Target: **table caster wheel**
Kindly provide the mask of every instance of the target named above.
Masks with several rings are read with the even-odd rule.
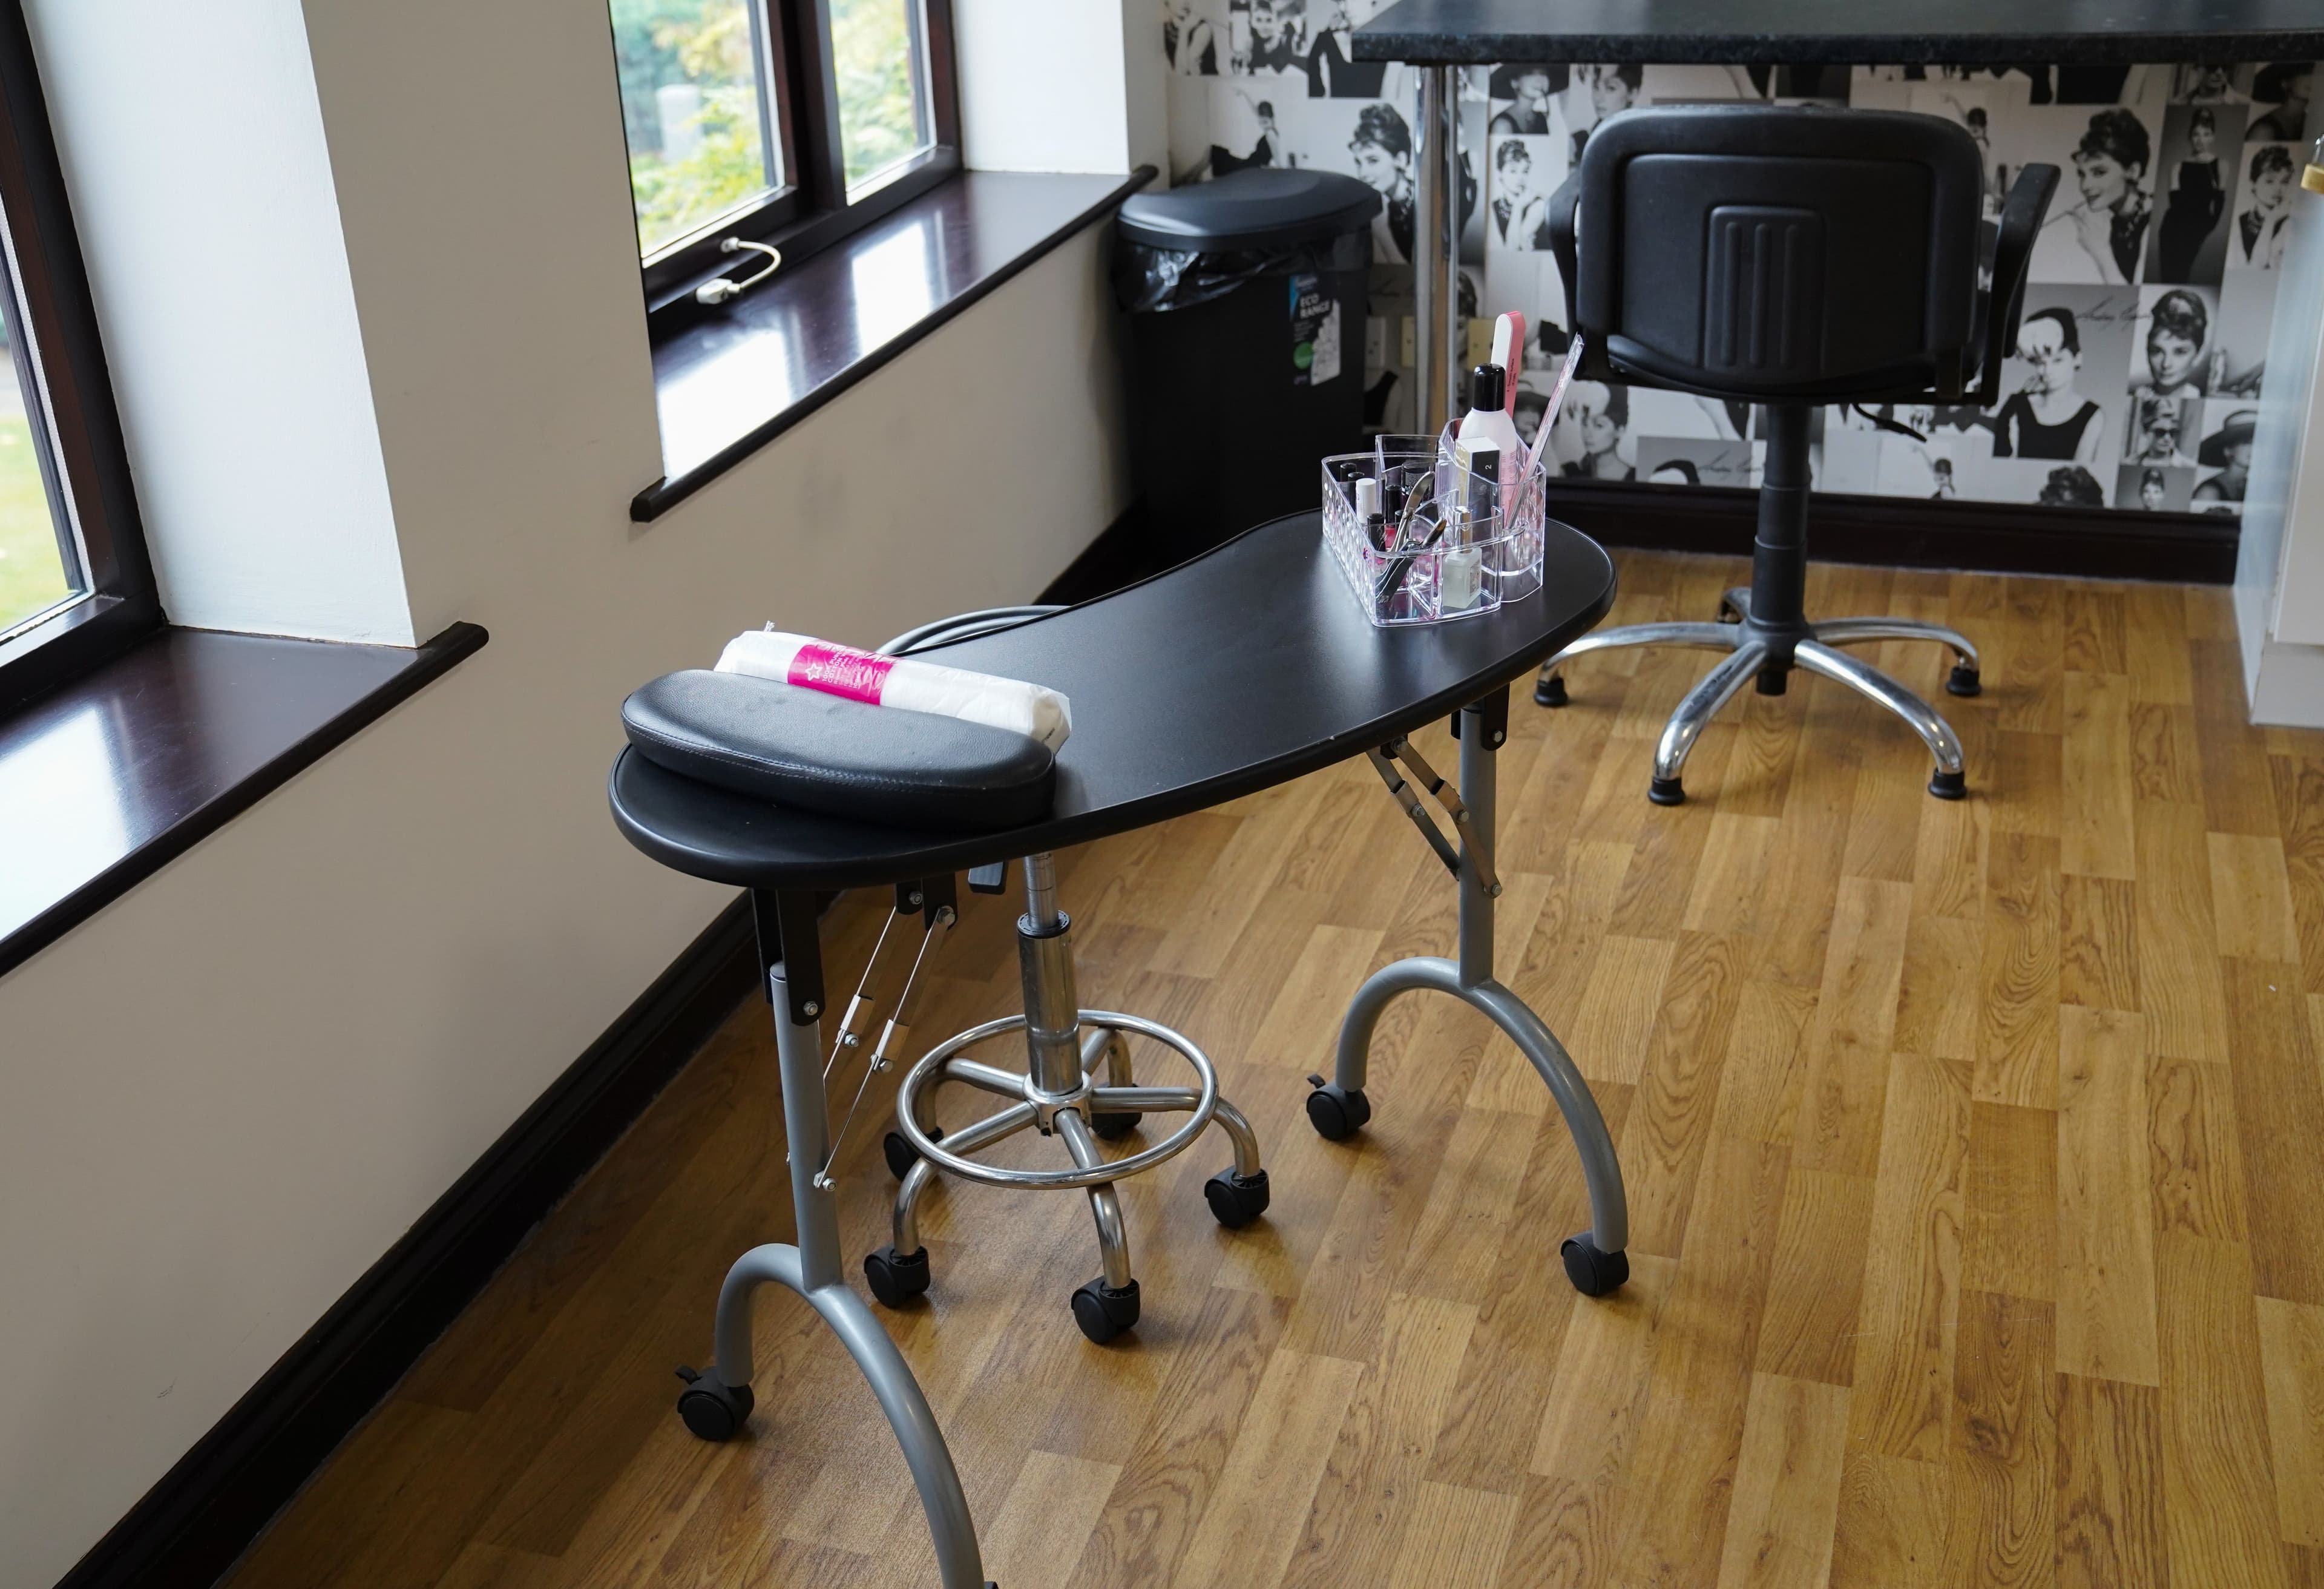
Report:
[[[892,1176],[899,1181],[908,1174],[920,1157],[917,1149],[900,1132],[891,1130],[885,1134],[882,1144],[883,1156]],[[932,1140],[942,1141],[944,1134],[941,1127],[930,1127],[927,1133]]]
[[[929,1261],[925,1247],[908,1255],[898,1253],[891,1243],[869,1253],[864,1261],[864,1273],[875,1298],[887,1308],[900,1308],[927,1290],[932,1279]]]
[[[1551,708],[1562,707],[1571,703],[1563,676],[1552,675],[1538,679],[1534,691],[1534,700],[1537,706]]]
[[[1327,1141],[1342,1141],[1363,1127],[1372,1116],[1369,1101],[1363,1090],[1344,1091],[1335,1084],[1326,1083],[1319,1074],[1308,1078],[1312,1090],[1306,1100],[1306,1109],[1312,1126]]]
[[[676,1373],[687,1386],[678,1400],[678,1410],[687,1429],[700,1439],[721,1443],[730,1438],[743,1427],[754,1407],[754,1395],[749,1384],[730,1387],[718,1381],[715,1370],[706,1374],[681,1366]]]
[[[1119,1291],[1106,1286],[1101,1276],[1075,1290],[1070,1301],[1075,1321],[1087,1339],[1102,1345],[1137,1325],[1139,1316],[1139,1292],[1135,1280]]]
[[[1981,679],[1979,670],[1974,664],[1960,663],[1951,668],[1946,682],[1947,692],[1958,697],[1973,697],[1981,694]]]
[[[1597,1247],[1588,1232],[1568,1238],[1561,1246],[1561,1255],[1571,1283],[1582,1295],[1593,1297],[1606,1296],[1622,1286],[1629,1277],[1629,1266],[1626,1252],[1605,1252]]]
[[[1220,1224],[1229,1229],[1239,1229],[1253,1222],[1265,1213],[1269,1204],[1269,1189],[1267,1173],[1262,1169],[1247,1178],[1240,1177],[1231,1166],[1206,1180],[1204,1191],[1211,1211]]]

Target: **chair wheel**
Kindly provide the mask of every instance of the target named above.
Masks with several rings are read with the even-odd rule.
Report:
[[[1267,1174],[1263,1169],[1244,1179],[1231,1167],[1210,1178],[1204,1184],[1204,1195],[1211,1211],[1220,1224],[1229,1229],[1239,1229],[1253,1222],[1267,1211],[1269,1204],[1269,1187]]]
[[[899,1181],[905,1178],[920,1158],[918,1151],[900,1132],[891,1130],[885,1134],[882,1144],[883,1156],[892,1176]],[[944,1134],[942,1128],[932,1126],[927,1131],[931,1140],[941,1141]]]
[[[1537,679],[1534,693],[1534,700],[1537,706],[1549,708],[1562,707],[1571,703],[1563,676],[1549,675]]]
[[[1133,1112],[1099,1112],[1089,1116],[1090,1128],[1094,1135],[1110,1140],[1119,1140],[1130,1134],[1138,1125],[1140,1116]]]
[[[930,1264],[925,1247],[908,1255],[899,1254],[891,1243],[869,1253],[864,1261],[864,1273],[875,1298],[887,1308],[900,1308],[927,1291],[932,1279]]]
[[[1945,687],[1948,692],[1957,697],[1972,697],[1981,694],[1981,679],[1978,669],[1971,664],[1957,664],[1950,670]]]
[[[1342,1141],[1367,1124],[1372,1114],[1367,1095],[1361,1089],[1344,1091],[1335,1084],[1327,1084],[1319,1074],[1308,1076],[1311,1091],[1306,1100],[1307,1114],[1314,1128],[1325,1141]]]
[[[1933,774],[1928,786],[1928,792],[1936,798],[1953,800],[1966,799],[1965,772],[1958,771],[1949,773],[1940,771]]]
[[[1137,1325],[1139,1316],[1139,1292],[1136,1280],[1118,1291],[1107,1287],[1101,1276],[1074,1291],[1070,1303],[1075,1320],[1084,1335],[1094,1344],[1104,1344]]]
[[[1648,798],[1651,802],[1662,806],[1676,806],[1685,804],[1686,797],[1681,778],[1665,779],[1655,777],[1650,780]]]
[[[676,1372],[688,1385],[678,1400],[677,1409],[688,1431],[705,1441],[724,1442],[743,1427],[754,1407],[754,1394],[750,1385],[726,1386],[716,1378],[715,1372],[702,1373],[683,1366]]]
[[[1598,1297],[1607,1295],[1621,1287],[1629,1279],[1629,1266],[1626,1252],[1605,1252],[1597,1247],[1589,1232],[1568,1238],[1561,1246],[1561,1255],[1571,1283],[1582,1296]]]

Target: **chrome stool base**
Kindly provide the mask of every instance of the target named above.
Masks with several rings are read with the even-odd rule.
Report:
[[[1936,763],[1928,791],[1940,799],[1962,799],[1967,794],[1961,748],[1952,729],[1924,699],[1885,673],[1835,648],[1855,643],[1898,640],[1935,642],[1950,647],[1956,660],[1946,687],[1954,696],[1975,697],[1981,689],[1976,648],[1960,633],[1939,624],[1885,617],[1849,618],[1778,628],[1754,623],[1748,587],[1732,587],[1721,596],[1722,610],[1735,614],[1734,621],[1639,624],[1592,633],[1565,648],[1543,666],[1534,694],[1536,704],[1562,707],[1570,701],[1561,670],[1573,658],[1603,649],[1664,644],[1691,646],[1729,653],[1692,688],[1669,717],[1657,745],[1648,798],[1659,805],[1683,803],[1683,766],[1706,723],[1755,677],[1761,694],[1782,695],[1790,667],[1798,666],[1845,684],[1904,719],[1923,741]]]
[[[1115,1183],[1158,1166],[1185,1150],[1214,1122],[1232,1142],[1233,1163],[1205,1184],[1205,1199],[1221,1224],[1238,1229],[1265,1212],[1269,1194],[1255,1137],[1242,1113],[1220,1095],[1215,1067],[1192,1039],[1159,1023],[1123,1012],[1080,1009],[1075,1002],[1069,920],[1056,906],[1053,857],[1041,854],[1024,862],[1028,910],[1018,925],[1026,1013],[985,1022],[944,1040],[910,1068],[899,1087],[890,1167],[907,1163],[892,1211],[892,1243],[866,1258],[866,1279],[881,1304],[899,1307],[927,1289],[932,1278],[917,1222],[919,1201],[940,1170],[985,1185],[1022,1189],[1082,1189],[1090,1200],[1102,1260],[1102,1274],[1073,1294],[1073,1312],[1084,1335],[1101,1344],[1137,1324],[1140,1301]],[[1072,1166],[1056,1170],[1013,1169],[968,1157],[1029,1127],[1061,1139]],[[927,1096],[949,1082],[1010,1099],[1010,1106],[971,1125],[941,1133],[926,1122]],[[1135,1086],[1127,1039],[1139,1035],[1176,1052],[1196,1074],[1194,1087]],[[1111,1160],[1097,1147],[1098,1135],[1120,1136],[1144,1114],[1176,1113],[1190,1116],[1162,1141]],[[1012,1032],[1023,1032],[1029,1059],[1026,1072],[1001,1069],[962,1057],[964,1049]]]

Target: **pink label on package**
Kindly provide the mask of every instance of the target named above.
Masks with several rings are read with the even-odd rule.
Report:
[[[870,652],[811,642],[801,646],[788,669],[788,682],[874,705],[880,704],[885,680],[893,667],[893,660]]]

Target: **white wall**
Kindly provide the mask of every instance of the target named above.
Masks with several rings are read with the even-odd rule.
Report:
[[[954,0],[964,158],[969,166],[984,170],[1120,172],[1148,163],[1167,171],[1167,79],[1159,6],[1148,0]]]
[[[198,5],[134,0],[74,5],[45,0],[28,7],[68,181],[75,193],[112,199],[134,183],[139,202],[76,204],[163,604],[174,621],[194,626],[410,645],[414,642],[319,109],[299,0],[221,0]],[[237,230],[230,246],[201,246],[226,226]]]
[[[322,540],[372,527],[384,489],[401,570],[373,568],[420,636],[463,618],[492,631],[490,646],[0,983],[0,1585],[45,1585],[68,1568],[401,1233],[715,914],[728,895],[647,863],[615,835],[603,797],[624,691],[765,619],[865,643],[937,612],[1030,596],[1127,503],[1102,232],[1069,243],[652,526],[627,522],[629,497],[661,472],[604,14],[594,0],[308,0],[302,30],[282,0],[35,0],[34,15],[63,126],[108,343],[132,397],[134,465],[157,541],[186,546],[245,513],[262,566],[292,529]],[[291,49],[312,49],[304,131],[287,112],[234,149],[233,203],[179,203],[170,260],[225,292],[296,233],[306,280],[270,324],[263,302],[235,299],[235,328],[172,328],[144,293],[158,237],[147,220],[190,175],[166,143],[218,146],[188,117],[263,114],[168,90],[189,60],[296,99]],[[285,429],[301,423],[341,451],[282,463]],[[267,54],[249,79],[198,35]],[[377,417],[366,467],[352,408],[360,395]],[[991,506],[961,512],[962,481],[993,485]],[[1049,466],[995,477],[991,460],[1039,455]],[[338,266],[318,227],[327,204],[345,236]],[[318,306],[351,303],[359,341]],[[257,196],[278,190],[283,216],[253,216]]]
[[[2277,285],[2267,356],[2268,369],[2243,516],[2234,593],[2249,712],[2255,723],[2324,728],[2324,199],[2295,190],[2282,279]],[[2312,108],[2307,131],[2312,137],[2324,124],[2324,104]]]

